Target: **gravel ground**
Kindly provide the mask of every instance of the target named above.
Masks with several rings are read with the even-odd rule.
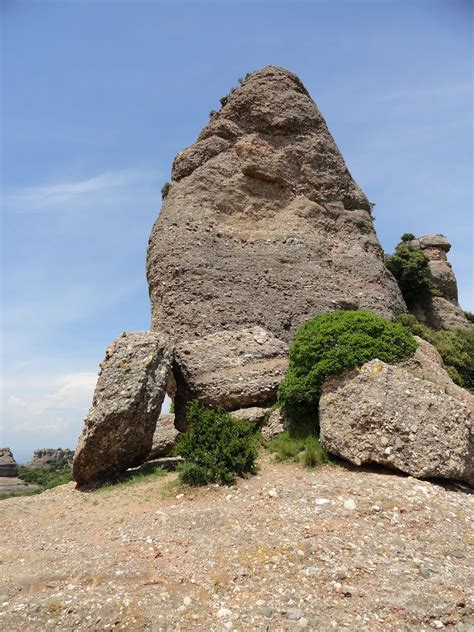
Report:
[[[212,487],[196,490],[172,488],[173,474],[131,486],[90,493],[78,492],[72,483],[36,496],[1,501],[0,628],[7,631],[78,630],[178,631],[183,630],[297,630],[301,628],[321,630],[416,631],[447,628],[474,632],[473,586],[474,582],[472,518],[474,499],[466,488],[446,486],[381,472],[325,466],[310,472],[295,464],[274,464],[265,459],[259,475],[239,482],[234,488]]]

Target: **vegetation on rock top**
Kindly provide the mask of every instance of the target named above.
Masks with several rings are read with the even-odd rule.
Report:
[[[289,367],[286,375],[279,388],[279,402],[289,416],[293,420],[315,418],[323,382],[328,376],[341,373],[345,369],[354,368],[376,358],[388,363],[392,363],[411,356],[415,352],[417,345],[411,333],[398,323],[391,323],[370,312],[360,310],[331,312],[317,316],[303,324],[298,330],[289,351]]]
[[[400,243],[396,247],[394,254],[386,256],[385,260],[385,264],[395,278],[399,286],[406,304],[410,308],[424,297],[432,295],[432,285],[430,281],[428,272],[429,266],[429,259],[418,246],[411,242],[416,237],[410,233],[406,233],[402,235]]]

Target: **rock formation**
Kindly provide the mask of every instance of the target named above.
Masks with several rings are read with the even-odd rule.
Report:
[[[38,469],[47,468],[62,463],[72,463],[74,455],[74,450],[58,448],[56,449],[41,449],[35,450],[32,459],[25,466],[32,469]]]
[[[0,477],[18,477],[18,466],[13,456],[13,454],[10,448],[6,447],[7,448],[0,448]]]
[[[451,330],[459,328],[468,328],[470,325],[458,303],[458,292],[456,278],[451,265],[447,259],[447,254],[451,248],[451,245],[444,235],[438,234],[434,235],[428,234],[410,242],[419,247],[429,259],[429,275],[433,288],[433,295],[424,299],[417,305],[412,310],[417,319],[435,329],[444,329]]]
[[[195,144],[179,153],[173,163],[172,182],[149,240],[147,271],[152,308],[152,329],[170,335],[176,343],[175,375],[178,389],[175,405],[177,426],[184,428],[184,405],[193,396],[210,405],[232,409],[270,404],[285,367],[287,347],[297,327],[311,316],[337,308],[367,309],[387,318],[406,309],[397,284],[384,265],[382,251],[374,230],[370,203],[352,178],[322,116],[298,77],[283,68],[267,67],[250,75],[229,97],[220,112],[214,113]]]
[[[177,439],[180,433],[175,426],[174,414],[164,414],[159,416],[153,437],[151,451],[146,460],[152,460],[165,457],[171,454]]]
[[[397,365],[389,365],[378,360],[372,360],[358,369],[328,379],[324,385],[319,407],[321,441],[328,451],[359,465],[363,463],[378,463],[421,478],[436,477],[461,480],[474,487],[474,396],[454,384],[444,369],[438,352],[427,342],[418,338],[419,346],[413,359]]]
[[[148,332],[124,333],[107,349],[94,394],[91,408],[84,422],[84,427],[76,449],[73,465],[73,476],[78,484],[84,484],[114,476],[130,467],[138,466],[145,461],[151,450],[154,431],[159,417],[173,360],[173,348],[166,336]]]

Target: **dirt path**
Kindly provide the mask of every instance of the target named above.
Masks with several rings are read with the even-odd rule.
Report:
[[[184,494],[174,491],[169,498],[172,475],[124,488],[86,494],[75,490],[73,483],[36,496],[4,500],[0,504],[1,544],[0,628],[6,631],[79,630],[177,631],[182,630],[295,630],[302,628],[321,630],[417,631],[447,628],[472,632],[474,628],[472,593],[474,582],[472,519],[474,515],[474,497],[466,492],[395,475],[326,466],[310,472],[295,465],[263,463],[260,475],[241,482],[234,488],[208,488]]]

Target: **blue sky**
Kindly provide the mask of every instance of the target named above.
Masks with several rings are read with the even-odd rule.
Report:
[[[173,155],[192,142],[239,76],[268,64],[284,66],[299,74],[323,113],[352,173],[375,206],[377,233],[386,251],[391,251],[402,233],[444,232],[454,244],[450,257],[457,275],[463,308],[474,310],[472,267],[472,2],[463,0],[229,1],[40,1],[2,0],[2,430],[0,444],[10,446],[21,461],[36,447],[74,447],[91,397],[105,347],[122,331],[148,330],[150,322],[144,260],[148,236],[159,209],[161,185],[169,178]]]

